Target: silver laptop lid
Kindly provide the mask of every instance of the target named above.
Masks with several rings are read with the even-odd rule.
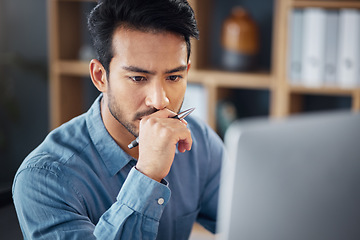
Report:
[[[270,121],[265,119],[237,122],[232,125],[226,134],[225,143],[228,150],[228,157],[224,164],[219,207],[218,239],[271,240],[305,240],[360,239],[360,115],[347,112],[315,114],[299,116],[279,121]]]

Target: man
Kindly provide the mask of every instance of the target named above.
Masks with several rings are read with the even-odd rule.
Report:
[[[214,233],[216,219],[220,169],[223,147],[221,140],[210,128],[189,116],[186,121],[173,118],[180,110],[185,93],[190,62],[190,37],[199,37],[193,12],[186,0],[105,0],[99,2],[89,16],[89,27],[99,59],[90,61],[90,75],[94,84],[102,93],[87,112],[52,131],[43,142],[26,158],[16,174],[13,187],[13,197],[24,239],[187,239],[195,220]],[[126,146],[139,135],[139,146],[131,149]]]

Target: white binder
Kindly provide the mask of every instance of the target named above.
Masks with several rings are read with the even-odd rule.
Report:
[[[303,85],[311,87],[317,87],[323,85],[324,81],[324,68],[325,64],[324,59],[324,55],[326,15],[326,10],[319,8],[304,8],[303,49],[302,65],[303,67],[302,75]]]
[[[360,34],[360,14],[358,10],[354,9],[340,9],[339,30],[339,49],[338,56],[339,54],[338,63],[338,82],[341,87],[349,88],[354,87],[358,85],[359,73],[359,68]]]
[[[324,55],[325,64],[324,75],[325,85],[332,86],[336,86],[337,75],[338,55],[338,50],[339,28],[339,10],[327,10],[326,15],[326,19],[325,42],[325,57]]]
[[[195,116],[208,123],[208,96],[207,89],[203,86],[199,84],[188,83],[188,85],[185,94],[184,101],[181,109],[185,109],[195,107],[195,111],[192,114],[192,116]]]
[[[288,76],[292,84],[297,85],[301,82],[302,62],[302,46],[303,24],[303,9],[294,9],[291,13],[291,17],[289,27],[289,45]]]

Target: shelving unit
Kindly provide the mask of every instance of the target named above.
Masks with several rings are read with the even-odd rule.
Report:
[[[290,14],[294,8],[300,8],[315,7],[329,9],[351,8],[360,9],[360,2],[355,0],[351,1],[315,0],[278,0],[275,10],[274,38],[273,53],[273,81],[271,107],[271,115],[275,117],[283,117],[302,110],[302,95],[308,94],[319,95],[342,96],[349,96],[352,100],[352,111],[360,111],[360,88],[353,88],[349,89],[338,87],[326,87],[326,86],[314,88],[295,86],[291,85],[287,75],[287,68],[286,68],[288,60],[288,34]]]
[[[82,35],[80,29],[82,29],[81,22],[81,3],[86,2],[94,2],[96,1],[73,0],[47,0],[48,14],[49,63],[50,69],[50,86],[49,90],[50,102],[50,128],[54,128],[58,126],[83,112],[83,87],[81,79],[89,75],[89,70],[86,71],[88,64],[78,60],[78,53],[82,43]]]
[[[210,40],[202,36],[199,41],[193,41],[193,46],[191,59],[192,65],[189,75],[189,82],[202,84],[207,89],[208,95],[208,122],[214,129],[216,125],[216,103],[224,96],[224,89],[244,89],[267,90],[271,93],[269,111],[271,117],[284,117],[295,112],[302,112],[302,96],[312,94],[318,95],[349,96],[352,100],[352,108],[355,112],[360,110],[360,88],[348,89],[330,87],[310,88],[291,85],[287,75],[288,24],[291,10],[295,8],[315,7],[330,8],[360,8],[360,1],[304,0],[275,0],[272,36],[272,46],[271,67],[267,72],[243,73],[237,73],[210,69],[209,56]],[[49,36],[50,91],[50,127],[54,128],[84,111],[82,78],[89,77],[88,62],[79,61],[77,56],[83,40],[81,30],[85,26],[81,26],[81,3],[95,4],[96,0],[48,0]],[[201,35],[209,36],[209,24],[214,10],[210,0],[189,0],[195,11]]]

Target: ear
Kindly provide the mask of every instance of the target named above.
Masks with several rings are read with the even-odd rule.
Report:
[[[101,92],[106,92],[107,90],[107,75],[105,70],[103,66],[98,60],[94,59],[92,59],[89,66],[90,70],[90,75],[93,83],[97,89]]]
[[[187,72],[189,72],[191,65],[191,61],[189,59],[187,67]]]

